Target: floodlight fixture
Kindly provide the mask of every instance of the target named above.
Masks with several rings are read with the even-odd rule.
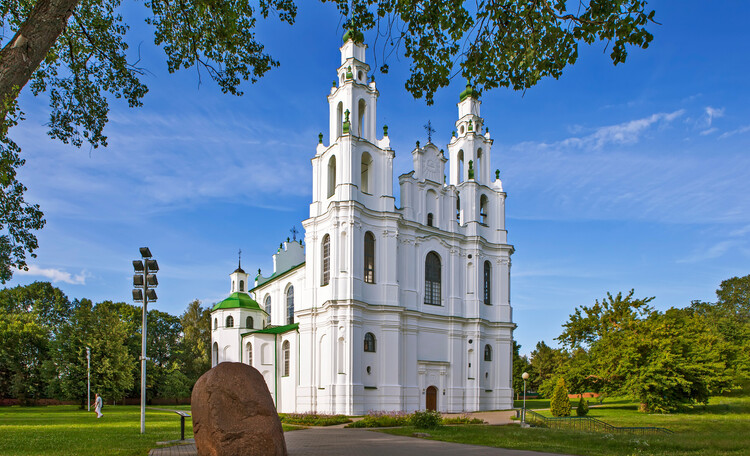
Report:
[[[149,248],[147,247],[142,247],[139,249],[141,254],[142,258],[151,258],[152,256],[152,255]]]
[[[158,282],[157,278],[155,274],[148,274],[146,280],[149,288],[158,286]]]
[[[140,289],[133,289],[132,291],[133,301],[138,302],[142,302],[143,300],[143,291]]]
[[[144,281],[144,279],[143,274],[137,274],[133,275],[133,286],[136,287],[143,287]]]
[[[157,296],[155,290],[149,288],[146,293],[146,296],[149,302],[153,302],[157,300]]]
[[[143,261],[139,260],[133,260],[133,267],[135,272],[143,272],[144,270],[144,266]]]
[[[159,268],[157,261],[154,259],[147,259],[146,261],[145,259],[146,265],[146,266],[149,272],[156,272],[160,269]]]

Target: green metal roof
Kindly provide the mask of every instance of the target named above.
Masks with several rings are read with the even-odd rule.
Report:
[[[462,101],[468,97],[472,97],[473,98],[478,99],[479,96],[479,92],[472,87],[471,84],[467,83],[466,86],[465,90],[460,93],[460,101]]]
[[[248,291],[253,291],[268,283],[289,273],[304,265],[305,263],[303,260],[303,262],[288,269],[284,271],[278,273],[274,273],[270,276],[268,278],[264,278],[259,275],[255,277],[260,281],[258,285]]]
[[[212,312],[221,309],[245,308],[261,310],[260,305],[247,294],[239,292],[234,292],[229,297],[218,303],[212,308]]]
[[[299,326],[299,323],[292,324],[281,326],[269,327],[261,330],[253,331],[246,333],[242,334],[243,337],[250,334],[280,334],[288,332],[294,330],[298,330]]]

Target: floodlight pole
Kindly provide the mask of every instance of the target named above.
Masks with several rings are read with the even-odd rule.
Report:
[[[91,412],[90,411],[90,402],[91,404],[90,396],[90,348],[86,346],[87,366],[87,411]]]
[[[141,428],[140,433],[145,435],[145,417],[146,395],[146,360],[147,324],[148,285],[147,281],[148,277],[148,261],[145,257],[143,261],[144,266],[143,275],[143,290],[144,294],[143,299],[142,322],[142,343],[141,366],[142,371],[141,380],[141,411],[140,422]]]

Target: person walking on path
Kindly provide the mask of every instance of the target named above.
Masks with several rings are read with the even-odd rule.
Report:
[[[101,397],[98,393],[95,393],[95,398],[94,405],[95,411],[97,414],[97,418],[101,418],[103,415],[101,412],[103,401]]]

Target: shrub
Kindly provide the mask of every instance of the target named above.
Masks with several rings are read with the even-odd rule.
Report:
[[[389,427],[405,426],[409,423],[410,415],[403,412],[394,412],[370,411],[362,419],[345,426],[351,428]]]
[[[279,417],[282,423],[286,424],[308,426],[328,426],[352,422],[351,419],[343,415],[327,415],[308,412],[304,413],[299,413],[279,414]]]
[[[552,415],[556,417],[565,416],[570,416],[571,406],[567,390],[564,379],[560,377],[554,390],[552,396],[550,403],[550,411]]]
[[[442,425],[451,425],[472,424],[484,424],[483,420],[478,418],[474,418],[467,415],[461,415],[461,416],[445,418],[442,419]]]
[[[587,415],[589,411],[589,407],[588,400],[584,400],[583,395],[581,395],[576,411],[577,416],[583,416]]]
[[[442,417],[439,411],[423,410],[425,411],[415,411],[411,416],[409,420],[409,424],[419,429],[432,429],[437,427],[441,425]]]

